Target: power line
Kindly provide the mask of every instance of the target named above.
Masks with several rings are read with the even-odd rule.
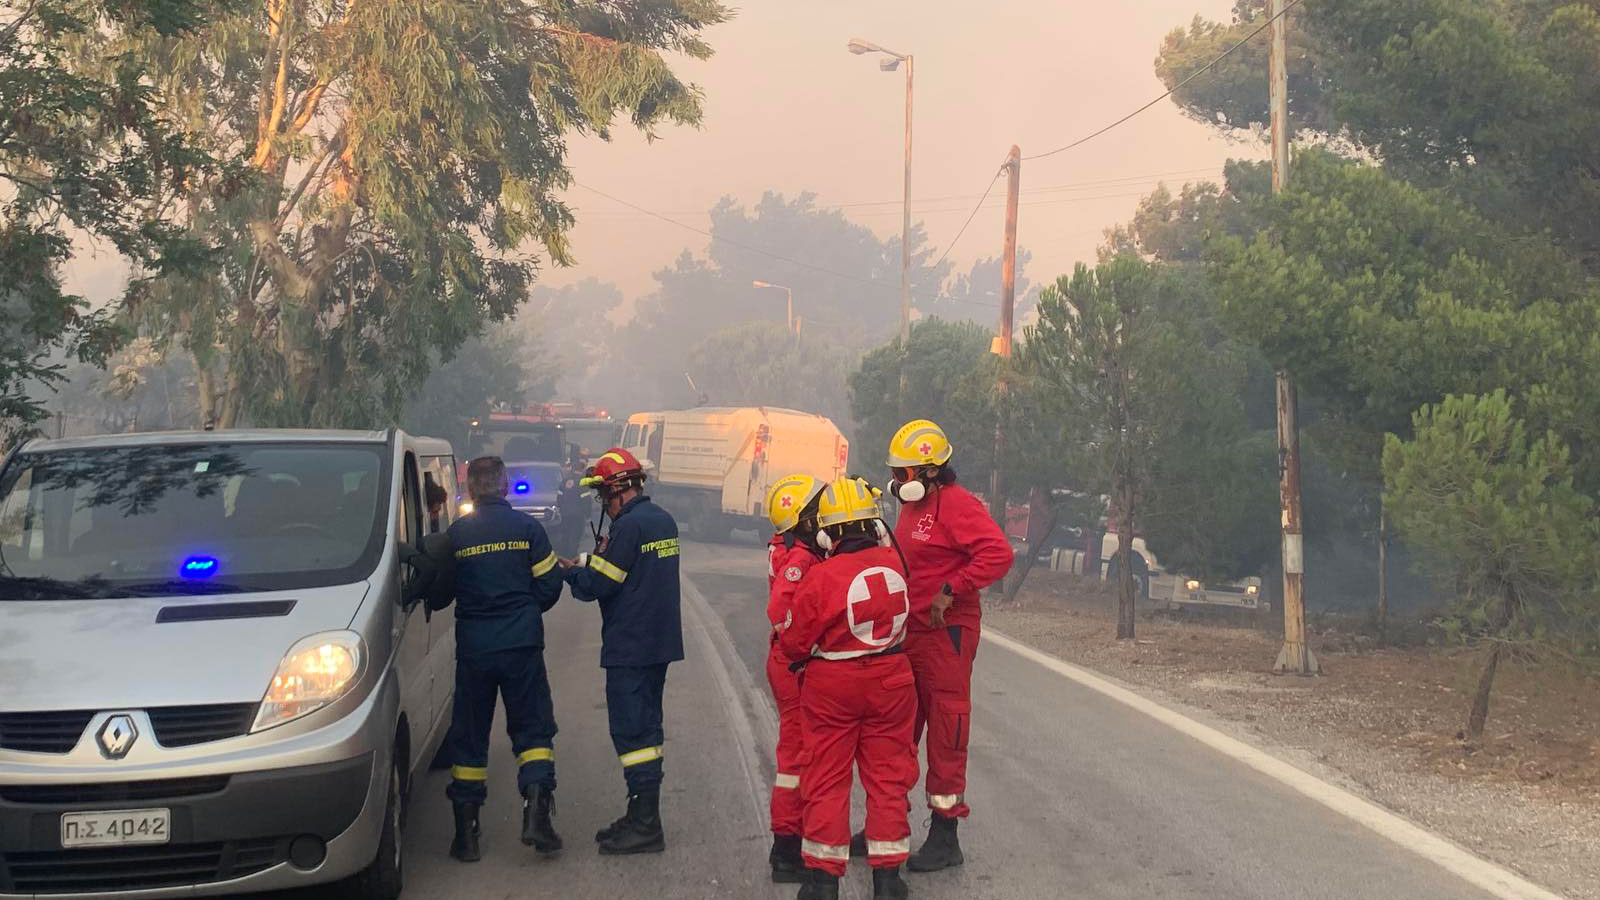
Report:
[[[1202,168],[1136,175],[1101,180],[1067,183],[1023,189],[1020,193],[1025,196],[1102,188],[1129,186],[1136,184],[1159,184],[1164,178],[1219,173],[1222,169],[1221,165]],[[912,201],[917,214],[966,211],[965,206],[942,209],[917,209],[916,204],[926,204],[973,199],[979,194],[964,194],[917,198]],[[813,209],[830,211],[889,205],[898,206],[904,199],[817,204]],[[660,210],[663,215],[708,216],[710,211],[705,209]],[[633,213],[620,210],[598,210],[588,215],[632,215]],[[885,215],[900,215],[899,210],[881,213]],[[857,215],[875,215],[880,213],[866,212]]]
[[[1263,24],[1237,43],[1184,79],[1174,87],[1153,100],[1107,126],[1069,144],[1043,153],[1023,157],[1024,161],[1044,158],[1073,149],[1116,128],[1170,97],[1201,75],[1207,72],[1259,35],[1280,18],[1299,5],[1303,0],[1291,0],[1279,13],[1268,18]]]
[[[963,235],[987,199],[999,177],[1006,170],[1004,165],[997,170],[975,206],[955,236],[949,243],[931,269],[936,272],[948,256],[955,245]]]

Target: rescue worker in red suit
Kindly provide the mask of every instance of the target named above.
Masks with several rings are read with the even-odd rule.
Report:
[[[769,547],[769,590],[767,617],[772,629],[766,672],[779,716],[779,733],[776,751],[776,774],[770,806],[774,839],[769,858],[774,883],[801,883],[806,876],[801,853],[803,805],[799,788],[804,758],[803,753],[799,671],[790,669],[790,661],[781,654],[778,637],[792,619],[792,598],[809,569],[820,559],[815,545],[817,502],[827,484],[809,475],[795,474],[779,479],[768,494],[768,514],[775,533]]]
[[[910,852],[909,795],[919,774],[914,733],[917,702],[912,669],[902,646],[911,609],[903,561],[880,514],[874,490],[862,479],[842,478],[827,486],[818,501],[816,545],[827,555],[807,572],[793,598],[791,622],[778,639],[784,656],[805,668],[801,679],[801,706],[806,763],[800,788],[805,802],[802,854],[809,873],[797,900],[835,900],[850,857],[850,807],[853,765],[859,771],[866,794],[866,850],[873,873],[874,900],[904,900],[910,892],[899,871]]]
[[[895,477],[890,491],[903,503],[895,534],[909,569],[911,615],[905,647],[916,678],[918,742],[927,731],[925,792],[932,816],[928,839],[906,863],[911,872],[932,872],[964,863],[957,825],[970,811],[965,799],[968,746],[971,718],[971,672],[981,633],[980,590],[1003,579],[1014,561],[1010,544],[983,504],[957,482],[951,463],[953,449],[943,430],[929,420],[915,420],[902,427],[891,440],[887,462]]]

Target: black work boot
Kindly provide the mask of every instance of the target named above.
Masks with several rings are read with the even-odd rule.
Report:
[[[838,900],[840,877],[815,869],[809,869],[807,873],[807,880],[801,887],[796,896],[796,900]]]
[[[627,813],[599,843],[599,852],[604,855],[622,855],[661,852],[665,849],[664,833],[659,811],[659,790],[630,795]]]
[[[920,873],[932,872],[964,864],[964,858],[959,844],[957,832],[959,819],[934,815],[926,842],[907,861],[907,870]]]
[[[480,833],[479,814],[480,805],[476,803],[457,803],[453,805],[454,817],[454,835],[449,852],[451,857],[462,862],[475,862],[481,859],[479,840]]]
[[[850,857],[853,859],[864,859],[868,856],[867,841],[864,829],[853,834],[850,843]]]
[[[521,836],[522,842],[542,854],[552,854],[562,850],[563,842],[554,829],[552,821],[553,803],[553,793],[551,789],[536,785],[529,788],[524,799],[522,832]]]
[[[797,835],[774,835],[773,845],[769,855],[773,883],[782,883],[799,884],[805,882],[806,870],[801,853],[801,837]]]
[[[902,878],[899,866],[892,867],[873,868],[873,900],[907,900],[910,893],[910,888]]]
[[[625,814],[597,831],[594,838],[597,843],[601,843],[610,839],[612,835],[626,823],[629,815]]]

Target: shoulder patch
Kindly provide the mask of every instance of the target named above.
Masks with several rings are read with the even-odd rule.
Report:
[[[798,566],[790,566],[785,570],[784,575],[785,579],[790,582],[799,582],[802,578],[804,574],[803,570]]]

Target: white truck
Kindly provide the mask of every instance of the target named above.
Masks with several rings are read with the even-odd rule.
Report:
[[[705,407],[687,410],[643,412],[629,416],[620,444],[647,464],[651,480],[649,493],[701,539],[722,540],[734,529],[767,529],[765,500],[773,481],[796,471],[831,480],[847,472],[848,442],[833,421],[820,415],[772,407]]]

